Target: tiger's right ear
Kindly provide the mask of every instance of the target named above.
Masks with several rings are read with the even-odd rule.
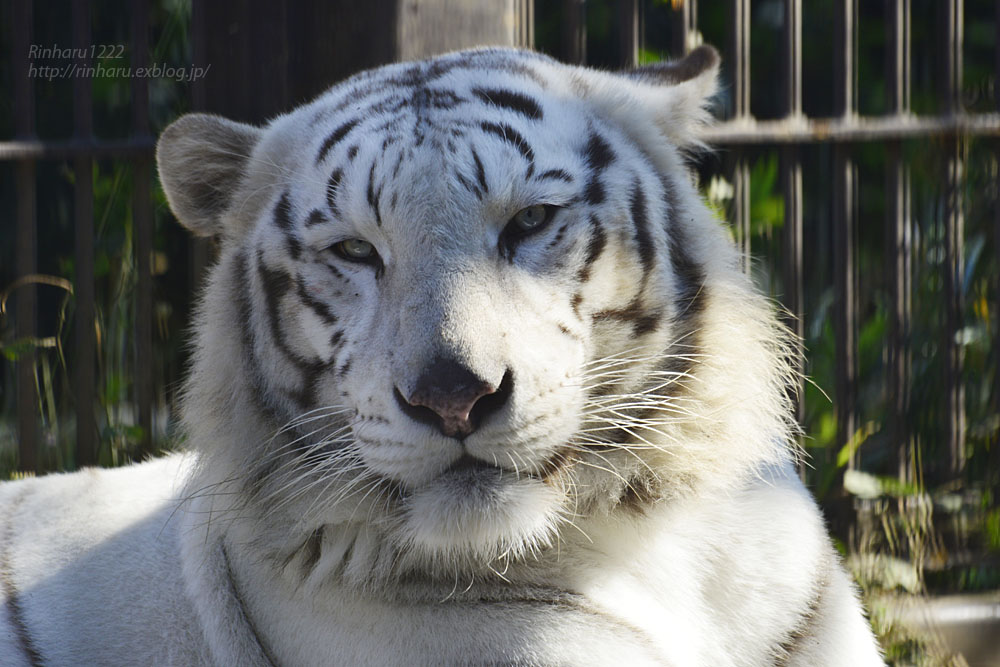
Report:
[[[215,236],[223,233],[223,215],[230,206],[232,198],[247,170],[248,163],[262,131],[252,126],[234,122],[215,115],[192,113],[181,117],[164,130],[157,143],[156,156],[159,177],[171,209],[181,223],[194,233],[201,236]]]

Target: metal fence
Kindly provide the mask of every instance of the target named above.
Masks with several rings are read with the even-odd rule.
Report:
[[[11,54],[15,135],[12,141],[0,141],[0,160],[16,162],[16,270],[20,283],[16,298],[17,338],[35,339],[37,300],[33,279],[37,270],[36,160],[71,159],[74,173],[75,258],[74,293],[75,307],[73,388],[76,399],[76,459],[79,466],[97,463],[97,426],[95,417],[96,383],[94,237],[92,174],[94,159],[107,157],[131,160],[134,175],[133,216],[138,282],[134,339],[137,372],[134,382],[139,425],[148,438],[151,433],[151,409],[153,400],[152,353],[152,282],[149,263],[153,248],[150,187],[152,150],[155,144],[148,118],[148,80],[143,77],[130,78],[133,109],[130,138],[126,141],[100,142],[93,139],[91,76],[78,76],[73,79],[73,138],[68,141],[46,141],[35,135],[35,100],[30,53],[34,20],[32,2],[17,1],[11,6]],[[20,469],[32,471],[37,467],[38,436],[37,431],[38,397],[30,353],[17,363],[17,415]],[[140,0],[132,3],[131,40],[132,67],[147,66],[148,42],[148,2]],[[80,54],[91,54],[91,6],[88,0],[72,0],[73,49]],[[79,68],[93,67],[91,56],[76,57]]]
[[[726,5],[731,26],[730,58],[732,114],[706,134],[709,142],[726,148],[728,176],[734,186],[733,226],[744,253],[750,254],[750,151],[764,147],[779,149],[785,211],[783,304],[793,315],[803,313],[803,147],[820,143],[832,144],[836,341],[836,396],[838,440],[843,443],[855,432],[857,295],[854,236],[858,182],[852,154],[861,143],[882,142],[888,152],[887,262],[891,279],[891,326],[888,347],[891,432],[900,471],[907,469],[911,310],[912,262],[909,171],[899,149],[903,140],[932,136],[945,140],[949,153],[946,179],[944,325],[940,334],[948,359],[942,382],[952,474],[960,472],[964,434],[961,349],[956,340],[962,310],[959,283],[963,252],[963,214],[961,188],[964,170],[961,138],[971,136],[1000,136],[1000,112],[966,114],[961,106],[963,31],[963,0],[941,0],[939,75],[944,112],[934,116],[916,116],[910,112],[911,0],[887,0],[888,115],[870,118],[857,114],[857,0],[835,1],[834,60],[835,117],[810,119],[802,112],[802,0],[785,0],[781,34],[784,119],[756,121],[750,111],[750,0],[730,0]],[[95,362],[94,223],[91,175],[95,158],[130,160],[134,171],[133,216],[138,281],[134,343],[136,356],[134,386],[137,420],[146,440],[141,451],[150,450],[154,380],[152,373],[152,227],[150,181],[154,139],[150,134],[147,79],[131,77],[132,114],[130,139],[105,143],[92,137],[91,81],[79,76],[73,82],[73,139],[53,142],[35,137],[33,80],[28,76],[33,19],[31,2],[18,1],[10,8],[11,48],[15,137],[0,143],[0,161],[15,162],[17,271],[19,277],[16,316],[18,338],[34,338],[37,304],[31,277],[37,273],[36,164],[39,160],[71,160],[75,177],[75,349],[73,375],[76,410],[77,464],[86,465],[97,461],[97,429],[94,412],[96,377]],[[37,395],[29,357],[17,364],[19,468],[34,471],[37,460]],[[584,62],[587,41],[584,0],[562,0],[562,59],[571,62]],[[637,0],[618,0],[616,17],[621,66],[637,63],[641,38],[642,4]],[[132,67],[145,66],[148,50],[148,0],[134,0],[130,5]],[[675,56],[690,46],[698,28],[696,0],[675,1]],[[86,54],[91,44],[90,1],[72,0],[73,47]],[[208,3],[195,2],[192,29],[195,64],[206,62],[205,12],[218,12]],[[535,26],[531,0],[519,0],[515,19],[519,39],[530,43]],[[193,86],[194,108],[205,108],[205,87]],[[245,54],[235,66],[250,72],[257,54]],[[92,66],[89,57],[78,57],[79,67]],[[789,320],[801,336],[801,317]],[[1000,238],[1000,212],[996,213],[996,238]],[[998,5],[998,40],[1000,44],[1000,9]]]

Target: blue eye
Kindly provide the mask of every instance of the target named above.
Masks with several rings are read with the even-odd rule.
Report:
[[[509,224],[526,233],[533,231],[545,223],[550,215],[549,208],[543,205],[535,205],[524,209],[514,215]]]
[[[335,252],[343,258],[354,261],[367,261],[377,256],[374,246],[369,242],[359,239],[348,239],[338,243],[333,246]]]
[[[521,240],[534,234],[547,227],[559,207],[545,204],[539,204],[524,208],[517,212],[508,222],[500,236],[499,247],[501,254],[509,260],[513,259],[515,250]]]

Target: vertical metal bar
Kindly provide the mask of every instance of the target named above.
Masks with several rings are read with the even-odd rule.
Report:
[[[910,175],[908,166],[901,157],[901,142],[891,140],[887,145],[886,222],[887,226],[888,262],[887,272],[889,277],[891,302],[889,348],[889,431],[899,480],[910,481],[914,478],[915,461],[912,455],[909,422],[910,391],[912,292],[912,245]],[[906,115],[910,108],[910,0],[891,0],[887,25],[888,58],[887,62],[888,110],[891,115]]]
[[[562,58],[565,62],[575,64],[586,64],[586,0],[562,0]]]
[[[732,95],[733,99],[732,120],[737,121],[749,120],[750,114],[750,0],[731,0],[731,11],[733,18],[731,38]],[[743,259],[743,269],[749,274],[751,267],[750,204],[750,170],[744,151],[734,148],[731,172],[734,193],[732,217],[735,233]]]
[[[633,67],[638,63],[639,45],[639,21],[638,0],[618,0],[619,46],[619,62],[622,67]]]
[[[802,173],[799,145],[788,145],[781,149],[781,163],[782,185],[785,206],[784,225],[784,264],[783,271],[784,287],[783,304],[791,315],[789,325],[800,342],[804,337],[803,318],[803,245]],[[785,16],[782,39],[782,54],[784,65],[782,85],[785,117],[797,117],[801,115],[801,0],[784,0]],[[803,393],[800,379],[797,388],[796,418],[801,420],[803,413]]]
[[[801,0],[784,0],[784,19],[782,41],[783,74],[782,83],[784,110],[786,117],[793,117],[801,115],[801,64],[802,60],[801,39]]]
[[[697,31],[697,0],[682,0],[679,4],[673,3],[677,10],[673,23],[673,38],[671,44],[672,56],[676,58],[682,57],[694,46],[693,37]]]
[[[946,417],[946,438],[949,454],[949,474],[954,478],[961,474],[964,464],[965,413],[964,408],[964,387],[962,381],[963,350],[956,336],[962,327],[963,224],[962,183],[964,176],[963,140],[959,137],[949,142],[946,172],[946,199],[944,239],[945,245],[944,288],[946,319],[944,332]],[[944,12],[945,48],[941,58],[943,95],[945,110],[948,114],[960,113],[961,107],[963,25],[963,0],[948,0],[942,8]]]
[[[134,230],[137,283],[135,322],[135,366],[134,370],[135,398],[138,405],[138,424],[142,430],[142,439],[135,454],[137,460],[141,460],[153,451],[152,411],[153,401],[152,305],[153,291],[150,263],[152,252],[152,224],[150,190],[151,168],[149,155],[142,155],[133,160],[133,208],[132,217]],[[148,64],[148,0],[132,0],[132,43],[131,62],[134,69],[144,67]],[[130,81],[132,92],[132,135],[136,138],[147,138],[149,133],[147,80],[143,77],[133,77]]]
[[[30,69],[29,47],[32,34],[33,14],[31,1],[12,3],[12,55],[15,135],[20,139],[31,138],[34,133],[34,91]],[[20,160],[16,166],[16,246],[17,252],[16,269],[19,279],[31,275],[37,271],[36,190],[35,164],[33,160]],[[18,468],[23,471],[36,472],[38,467],[37,448],[37,426],[38,404],[34,370],[34,353],[22,355],[17,363]],[[34,284],[23,284],[16,293],[16,319],[18,339],[34,338],[36,334],[36,289]]]
[[[192,0],[191,24],[190,29],[192,48],[192,58],[194,66],[202,68],[207,67],[206,40],[206,3],[211,0]],[[189,241],[190,271],[190,279],[191,293],[195,293],[200,287],[205,272],[210,262],[211,255],[209,241],[203,238],[192,236]],[[197,111],[208,111],[206,80],[202,78],[192,82],[192,108]]]
[[[833,159],[834,165],[833,205],[836,356],[836,406],[839,447],[849,442],[856,430],[856,308],[854,247],[857,187],[856,170],[847,145],[839,144],[834,147]],[[855,77],[856,67],[855,61],[857,8],[855,0],[838,0],[834,16],[835,73],[834,90],[835,114],[849,121],[856,113]],[[849,461],[852,468],[858,465],[858,457],[856,450]]]
[[[1000,262],[1000,142],[995,142],[994,147],[994,161],[995,175],[993,180],[994,196],[994,255],[995,261]],[[995,24],[996,37],[995,42],[995,67],[993,92],[996,109],[1000,112],[1000,3],[996,3]],[[993,348],[996,362],[994,381],[993,401],[994,411],[1000,414],[1000,325],[994,328],[994,344]],[[991,462],[1000,463],[1000,432],[997,432],[993,442]],[[995,279],[996,288],[994,304],[995,310],[1000,314],[1000,274]],[[994,465],[993,469],[999,469],[1000,465]]]
[[[517,8],[518,12],[517,38],[516,42],[518,46],[526,48],[533,48],[534,44],[534,0],[518,0]]]
[[[95,363],[96,350],[94,272],[94,237],[92,180],[93,173],[92,156],[84,154],[74,160],[75,182],[75,332],[75,385],[77,433],[77,464],[81,466],[97,464],[97,429],[95,417],[95,388],[96,384]],[[74,139],[78,141],[90,141],[92,133],[91,77],[78,75],[73,82],[74,112]],[[89,67],[90,21],[90,4],[88,0],[74,0],[72,7],[73,42],[78,55],[77,64],[83,68]]]

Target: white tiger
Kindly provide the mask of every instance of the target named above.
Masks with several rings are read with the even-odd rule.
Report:
[[[698,197],[681,153],[694,145],[719,68],[716,51],[703,46],[681,61],[615,74],[565,65],[527,51],[477,49],[361,73],[261,129],[202,114],[185,115],[161,135],[157,156],[162,183],[176,217],[196,233],[220,238],[220,252],[198,312],[194,363],[182,411],[190,453],[117,470],[89,470],[0,486],[1,662],[6,665],[876,665],[882,660],[849,581],[828,541],[820,514],[794,472],[789,384],[791,348],[769,305],[741,274],[736,250]]]

